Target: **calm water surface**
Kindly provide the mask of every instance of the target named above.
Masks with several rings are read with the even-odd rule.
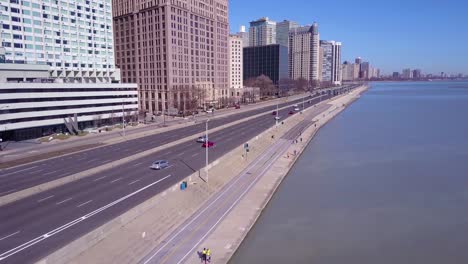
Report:
[[[331,264],[422,263],[427,264],[468,263],[468,82],[396,83],[375,84],[364,96],[322,129],[285,180],[259,220],[233,258],[230,263],[308,263]]]

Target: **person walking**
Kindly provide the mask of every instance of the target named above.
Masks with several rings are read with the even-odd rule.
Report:
[[[208,247],[206,254],[206,258],[208,262],[211,262],[211,251]]]
[[[207,251],[205,247],[202,252],[202,263],[206,263],[207,255]]]

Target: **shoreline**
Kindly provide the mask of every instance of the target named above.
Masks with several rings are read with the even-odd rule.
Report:
[[[301,136],[306,140],[301,144],[293,144],[281,158],[276,161],[274,166],[269,169],[259,182],[243,197],[238,205],[222,220],[218,226],[200,245],[202,248],[205,245],[211,246],[213,252],[216,252],[213,257],[213,261],[217,263],[228,263],[235,254],[249,233],[255,225],[286,177],[297,161],[321,128],[338,115],[354,102],[360,98],[363,93],[370,89],[370,85],[365,85],[352,91],[351,93],[340,96],[329,102],[325,103],[334,105],[313,118],[317,127],[313,126],[307,127]],[[187,259],[186,263],[191,263],[196,261],[196,257]],[[290,153],[291,159],[287,159],[287,153]],[[294,150],[297,151],[297,155],[293,157]]]

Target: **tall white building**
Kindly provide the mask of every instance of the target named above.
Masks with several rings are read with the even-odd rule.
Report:
[[[241,89],[243,86],[243,41],[241,36],[237,35],[230,35],[229,40],[229,86],[230,89],[233,90]]]
[[[319,81],[319,54],[320,42],[319,37],[318,24],[315,23],[311,26],[306,26],[293,29],[289,34],[289,77],[292,79],[305,79],[309,81]]]
[[[242,41],[243,47],[248,47],[249,45],[249,32],[246,32],[246,28],[245,26],[241,26],[240,29],[240,31],[236,34],[242,38]]]
[[[320,45],[323,50],[322,75],[322,82],[336,85],[340,85],[342,81],[341,53],[341,42],[329,41],[320,41]]]
[[[288,47],[289,45],[289,33],[300,26],[297,22],[285,20],[277,23],[276,28],[276,44],[279,44]]]
[[[267,45],[276,44],[276,22],[271,20],[267,17],[254,21],[250,22],[249,35],[249,46],[263,46]]]
[[[5,62],[20,64],[41,64],[50,66],[50,77],[66,82],[89,83],[111,82],[120,80],[119,72],[115,70],[114,55],[114,49],[111,0],[88,1],[80,0],[63,0],[59,1],[43,0],[30,0],[26,1],[12,0],[0,0],[0,8],[1,44],[5,49]]]

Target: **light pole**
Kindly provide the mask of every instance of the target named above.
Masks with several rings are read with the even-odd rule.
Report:
[[[208,164],[209,160],[208,152],[209,146],[208,128],[208,126],[209,118],[208,120],[207,118],[206,122],[206,126],[205,137],[206,135],[205,144],[205,148],[206,164],[205,169],[206,173],[206,177],[207,183],[209,180]]]
[[[123,133],[124,138],[125,136],[125,117],[124,106],[124,102],[122,99],[122,119]]]
[[[279,124],[278,120],[279,122],[279,106],[277,101],[277,106],[276,110],[277,108],[276,113],[276,126],[280,125]]]
[[[3,146],[1,144],[3,142],[3,138],[0,137],[0,147],[0,151],[3,151]],[[0,107],[0,110],[9,108],[8,104],[7,106],[4,106]],[[6,127],[5,125],[4,132],[6,131]]]

